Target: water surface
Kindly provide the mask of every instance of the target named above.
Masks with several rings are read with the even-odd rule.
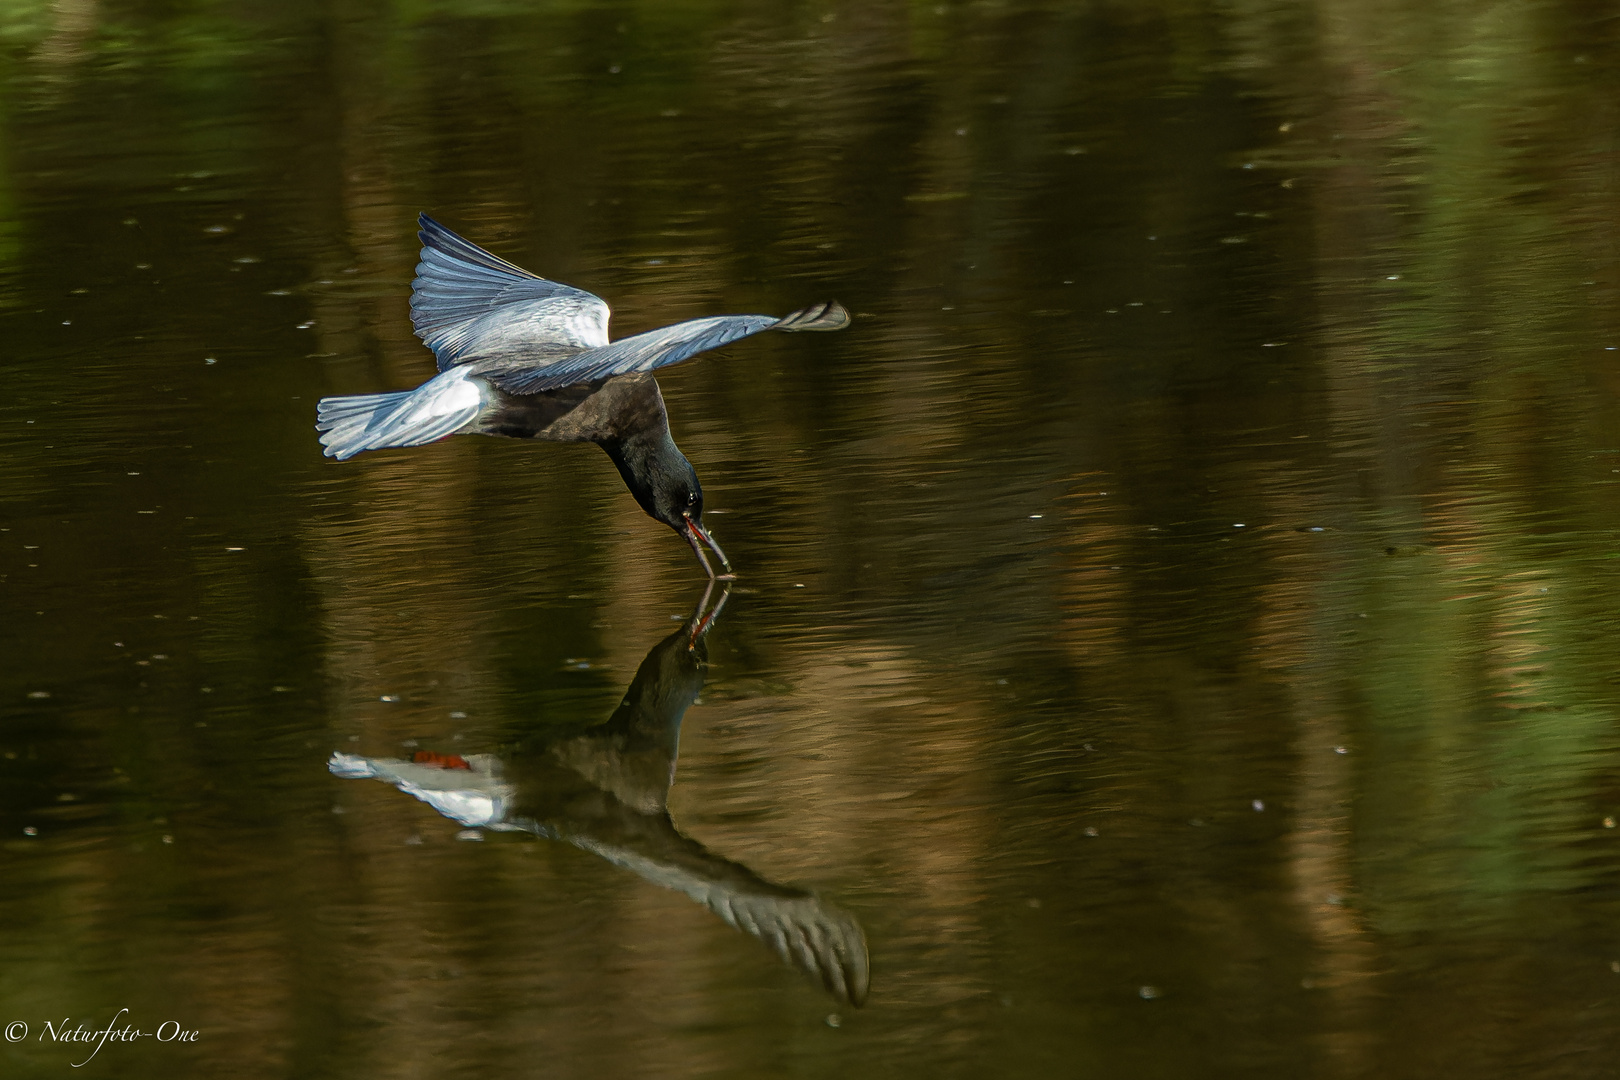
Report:
[[[1001,3],[17,2],[0,6],[0,501],[0,777],[0,1022],[26,1021],[29,1037],[0,1046],[6,1076],[65,1076],[84,1052],[38,1039],[43,1020],[177,1022],[198,1041],[105,1046],[83,1072],[107,1076],[1608,1077],[1620,1050],[1620,681],[1610,644],[1620,629],[1620,20],[1594,3]],[[689,549],[638,510],[598,450],[471,438],[326,462],[311,426],[317,397],[415,386],[434,369],[406,318],[419,209],[524,266],[607,297],[618,335],[714,312],[781,312],[835,296],[859,316],[841,335],[761,336],[660,375],[677,439],[704,479],[709,522],[743,575],[695,654],[674,639],[704,590]],[[726,922],[648,851],[707,854],[858,929],[869,955],[870,997],[859,1007]],[[334,776],[333,753],[372,760],[545,762],[554,787],[591,804],[546,804],[552,829],[473,829],[389,784]],[[689,660],[667,818],[639,763],[603,765],[616,714],[649,654]]]

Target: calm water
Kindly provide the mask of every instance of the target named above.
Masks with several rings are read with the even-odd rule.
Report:
[[[5,1077],[1612,1077],[1620,1054],[1620,70],[1620,19],[1597,2],[779,2],[8,0],[0,6],[0,597],[0,1022],[29,1025],[0,1051]],[[758,337],[662,375],[676,436],[705,481],[710,523],[743,575],[705,636],[688,623],[704,584],[688,548],[639,512],[598,450],[475,438],[327,462],[312,430],[317,397],[413,386],[433,371],[406,318],[420,209],[527,267],[606,296],[618,335],[713,312],[780,312],[835,296],[860,316],[844,334]],[[125,1024],[197,1031],[196,1041],[80,1047],[41,1039],[46,1021],[102,1026],[126,1006]],[[841,973],[831,990],[710,910],[755,928],[806,926]]]

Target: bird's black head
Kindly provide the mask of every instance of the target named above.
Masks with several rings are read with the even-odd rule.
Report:
[[[702,525],[703,499],[702,489],[692,466],[665,431],[660,438],[631,439],[602,444],[614,461],[633,496],[647,514],[672,528],[686,540],[711,578],[730,575],[730,565],[723,551]],[[705,552],[705,547],[717,557],[725,574],[717,575]]]
[[[688,534],[687,520],[701,524],[703,499],[701,486],[691,463],[666,435],[661,439],[635,439],[604,446],[616,464],[630,492],[645,512],[683,535]]]
[[[653,504],[648,513],[684,535],[687,531],[687,521],[701,526],[703,503],[702,489],[695,472],[689,461],[677,451],[678,466],[660,474],[653,490]]]

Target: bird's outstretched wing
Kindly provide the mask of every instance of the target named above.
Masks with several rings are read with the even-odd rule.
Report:
[[[490,355],[513,346],[571,351],[606,346],[609,309],[605,302],[591,293],[536,276],[462,238],[427,215],[419,215],[419,237],[423,245],[413,288],[411,308],[414,331],[434,352],[441,372],[474,355]]]
[[[780,319],[764,315],[735,315],[699,318],[636,335],[569,355],[537,367],[491,372],[483,375],[506,392],[530,394],[621,375],[651,371],[766,330],[801,331],[829,331],[841,329],[851,321],[848,313],[836,300],[807,307]]]

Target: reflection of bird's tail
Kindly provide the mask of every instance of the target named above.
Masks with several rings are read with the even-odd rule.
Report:
[[[318,426],[325,455],[344,460],[366,450],[420,445],[450,436],[476,417],[482,403],[478,387],[465,379],[461,369],[453,369],[413,391],[323,398],[317,403]]]

